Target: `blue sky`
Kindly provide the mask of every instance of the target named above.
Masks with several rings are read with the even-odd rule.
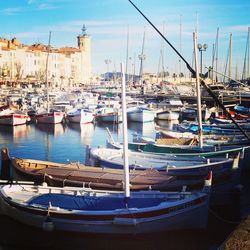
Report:
[[[164,46],[164,67],[170,72],[179,73],[180,68],[185,74],[187,71],[184,65],[180,65],[179,60],[169,47],[139,14],[127,0],[8,0],[0,0],[0,21],[1,25],[0,36],[7,38],[17,37],[22,43],[29,44],[40,42],[47,44],[49,31],[52,31],[52,45],[56,47],[67,46],[77,46],[76,36],[81,33],[82,24],[86,25],[88,34],[92,37],[92,64],[94,73],[102,73],[108,69],[104,59],[111,59],[110,70],[118,70],[121,62],[125,63],[127,46],[127,34],[129,29],[129,56],[128,71],[132,71],[134,61],[137,74],[139,70],[139,61],[138,56],[141,52],[144,27],[146,35],[145,44],[145,51],[144,72],[157,72],[159,68],[160,49]],[[132,0],[154,24],[158,28],[163,31],[167,38],[177,49],[181,51],[186,60],[192,64],[193,39],[192,35],[198,22],[198,31],[199,43],[208,43],[208,49],[203,54],[203,65],[211,66],[212,49],[216,36],[217,27],[219,27],[219,70],[223,73],[229,45],[229,36],[231,31],[233,40],[233,68],[237,66],[241,75],[247,36],[247,30],[250,25],[250,2],[242,0],[237,1],[229,0],[218,0],[202,1],[192,0],[188,1],[182,0]],[[182,27],[180,33],[180,22]]]

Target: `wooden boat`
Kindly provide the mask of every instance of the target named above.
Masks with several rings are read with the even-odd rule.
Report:
[[[4,109],[1,111],[0,112],[0,125],[9,125],[13,126],[25,124],[29,120],[29,116],[23,112],[18,110]]]
[[[137,107],[135,108],[131,108],[131,109],[127,111],[128,120],[130,121],[139,122],[149,122],[154,121],[156,113],[152,110],[148,108],[142,107]]]
[[[68,112],[66,117],[69,122],[84,124],[93,122],[94,118],[94,113],[90,112],[92,111],[81,109],[75,109]]]
[[[124,186],[123,175],[123,171],[121,170],[110,169],[91,167],[78,163],[64,164],[52,162],[35,160],[33,159],[24,159],[11,157],[11,163],[14,174],[14,179],[21,180],[31,180],[41,184],[42,182],[46,182],[49,186],[70,186],[83,187],[83,186],[96,189],[117,190],[123,190]],[[182,186],[186,186],[188,190],[200,187],[204,184],[204,178],[190,179],[179,179],[166,172],[161,172],[151,169],[146,170],[130,170],[130,190],[181,190]],[[4,155],[8,154],[7,150]]]
[[[122,122],[121,114],[118,112],[111,112],[109,113],[104,113],[98,114],[96,115],[96,119],[101,122],[115,123],[119,123]]]
[[[131,192],[129,198],[124,197],[123,193],[116,191],[100,191],[85,188],[67,187],[60,188],[34,185],[4,185],[0,186],[0,210],[1,214],[5,215],[21,223],[48,231],[63,231],[81,233],[110,234],[115,235],[130,235],[152,233],[182,229],[198,229],[205,228],[207,224],[209,201],[209,193],[211,182],[211,177],[206,182],[206,186],[202,191],[188,192],[167,192],[151,191]]]
[[[239,162],[239,156],[232,158],[217,158],[207,159],[199,157],[189,157],[170,155],[163,155],[128,151],[129,165],[129,169],[155,169],[166,172],[166,171],[172,175],[181,176],[206,176],[208,172],[212,170],[214,175],[224,174],[238,168]],[[123,169],[123,155],[122,150],[111,149],[103,148],[96,148],[90,150],[90,158],[89,162],[94,166],[104,168]]]
[[[35,115],[35,120],[36,118],[37,123],[56,124],[60,123],[62,122],[64,117],[64,113],[59,111],[48,112],[44,111],[44,112],[39,113]]]
[[[217,145],[213,147],[210,146],[209,148],[206,147],[202,149],[191,150],[194,148],[192,146],[188,149],[184,149],[179,146],[181,145],[174,145],[170,148],[165,147],[161,147],[161,145],[156,145],[151,142],[152,143],[142,143],[136,142],[138,143],[129,143],[128,146],[131,151],[134,151],[148,153],[152,153],[160,155],[171,156],[197,157],[211,158],[216,157],[230,156],[230,155],[234,156],[238,154],[239,153],[241,154],[240,158],[242,159],[244,158],[246,153],[250,151],[250,146],[237,146],[225,149],[221,148]],[[110,133],[109,132],[108,137],[106,143],[107,147],[113,149],[122,149],[123,145],[123,144],[119,142],[115,142]],[[175,137],[172,142],[176,141]],[[188,138],[191,139],[193,138]]]

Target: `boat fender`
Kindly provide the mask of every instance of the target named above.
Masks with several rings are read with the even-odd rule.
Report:
[[[180,192],[186,192],[187,188],[187,186],[185,185],[183,186],[182,187],[182,191]]]
[[[42,182],[41,186],[43,187],[47,187],[49,185],[45,182]]]
[[[43,224],[43,230],[46,232],[50,232],[54,231],[55,226],[54,225],[54,224],[49,215],[48,215],[44,221]]]

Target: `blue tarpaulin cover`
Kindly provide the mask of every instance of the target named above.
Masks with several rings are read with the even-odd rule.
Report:
[[[79,196],[75,196],[64,194],[43,194],[29,201],[29,205],[37,205],[48,206],[50,201],[52,206],[59,207],[59,208],[77,210],[109,210],[126,208],[126,203],[128,208],[137,208],[150,207],[155,206],[164,201],[164,199],[158,198],[128,198],[126,199],[122,197],[93,197]]]

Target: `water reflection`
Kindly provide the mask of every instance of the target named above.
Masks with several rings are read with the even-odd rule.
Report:
[[[81,136],[81,143],[87,145],[91,145],[93,141],[93,137],[95,129],[95,125],[92,123],[85,124],[75,123],[67,123],[67,126],[71,129],[79,132]]]
[[[35,126],[41,131],[47,133],[47,134],[51,134],[55,136],[55,137],[60,136],[64,134],[64,125],[60,123],[58,124],[47,124],[37,123]]]
[[[155,123],[153,122],[137,123],[139,122],[129,122],[128,125],[128,129],[141,135],[154,138],[155,136]]]
[[[173,130],[174,126],[176,125],[174,124],[179,124],[179,121],[177,120],[168,121],[166,120],[157,120],[156,123],[156,125],[170,130]]]
[[[122,133],[121,131],[122,127],[120,122],[120,124],[104,123],[99,122],[99,123],[96,124],[96,127],[104,129],[108,128],[112,133]]]
[[[1,139],[1,143],[7,143],[10,139],[10,137],[13,141],[14,142],[18,142],[20,139],[25,138],[27,137],[30,131],[30,126],[25,124],[21,125],[15,126],[8,126],[0,125]]]

